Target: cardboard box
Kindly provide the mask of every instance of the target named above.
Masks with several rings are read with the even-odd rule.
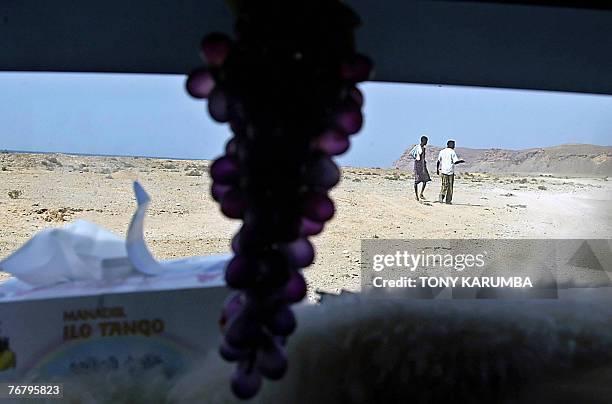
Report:
[[[191,361],[205,351],[216,348],[220,336],[218,324],[219,314],[228,292],[224,284],[223,271],[228,256],[204,257],[217,262],[213,265],[205,265],[200,269],[184,271],[179,270],[159,276],[134,276],[123,280],[67,282],[50,287],[34,288],[25,285],[14,279],[0,286],[0,381],[59,380],[75,375],[109,371],[146,369],[157,367],[170,377],[188,367]]]

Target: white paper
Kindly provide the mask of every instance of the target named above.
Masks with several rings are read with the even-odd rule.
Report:
[[[0,270],[7,272],[24,282],[34,286],[47,285],[75,280],[103,279],[103,270],[102,261],[106,258],[127,257],[125,242],[118,236],[103,228],[83,220],[78,220],[64,227],[44,230],[38,233],[10,256],[0,262]],[[130,266],[127,271],[132,271]]]
[[[0,270],[11,274],[17,279],[0,286],[0,292],[5,294],[10,291],[20,293],[29,288],[50,286],[65,283],[81,282],[80,286],[97,287],[117,286],[123,283],[135,286],[153,282],[145,279],[151,277],[158,278],[152,283],[166,282],[191,276],[197,272],[215,271],[222,273],[224,267],[231,255],[227,254],[203,257],[191,257],[180,259],[161,261],[156,261],[147,247],[143,237],[144,219],[150,198],[139,183],[135,181],[134,190],[138,206],[132,218],[127,234],[126,240],[99,226],[83,220],[78,220],[62,228],[47,229],[38,233],[16,251],[0,263]],[[65,290],[70,286],[65,286],[54,288]],[[129,279],[134,277],[143,279]]]

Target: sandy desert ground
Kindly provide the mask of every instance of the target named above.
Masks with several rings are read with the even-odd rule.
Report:
[[[440,182],[437,176],[425,191],[427,201],[420,203],[414,199],[412,173],[391,169],[357,168],[344,167],[342,182],[332,193],[337,205],[337,213],[323,234],[313,238],[317,248],[316,263],[305,271],[311,289],[310,300],[316,300],[316,291],[336,292],[342,289],[359,290],[360,239],[369,238],[608,238],[612,235],[612,182],[605,178],[575,178],[534,175],[529,176],[461,173],[457,175],[453,206],[436,203]],[[95,157],[58,154],[26,154],[0,153],[0,258],[6,257],[39,230],[64,224],[78,218],[89,220],[122,235],[126,230],[135,205],[131,181],[139,180],[152,197],[145,233],[149,246],[159,259],[229,252],[229,240],[239,225],[238,221],[225,219],[208,193],[207,161],[196,161],[125,157]]]

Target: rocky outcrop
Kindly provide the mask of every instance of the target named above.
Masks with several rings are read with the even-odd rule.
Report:
[[[573,176],[612,176],[612,147],[583,144],[569,144],[550,147],[519,150],[455,148],[459,158],[466,160],[465,164],[460,166],[462,171],[475,172],[504,173],[530,173]],[[413,161],[409,154],[410,148],[392,165],[396,168],[404,170],[412,170]],[[429,146],[427,152],[427,160],[430,171],[435,171],[435,163],[440,147]]]

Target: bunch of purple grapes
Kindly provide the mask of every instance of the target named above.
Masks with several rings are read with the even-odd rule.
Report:
[[[315,252],[309,237],[320,233],[336,211],[327,192],[340,181],[340,170],[331,157],[344,153],[349,147],[349,137],[361,130],[363,96],[355,84],[369,78],[373,66],[369,58],[355,53],[353,32],[359,23],[357,16],[339,1],[312,0],[293,2],[245,2],[238,11],[234,41],[222,34],[209,34],[201,43],[202,54],[208,65],[191,73],[185,86],[192,97],[208,99],[208,111],[214,120],[231,125],[233,136],[226,145],[225,154],[211,165],[212,195],[228,218],[242,219],[243,225],[232,241],[234,256],[227,266],[225,276],[227,285],[236,291],[227,301],[220,319],[223,336],[220,351],[222,358],[238,363],[231,384],[234,395],[245,399],[254,396],[261,387],[263,377],[278,380],[287,372],[286,339],[296,329],[296,319],[289,305],[302,301],[307,291],[306,282],[300,271],[314,262]]]

